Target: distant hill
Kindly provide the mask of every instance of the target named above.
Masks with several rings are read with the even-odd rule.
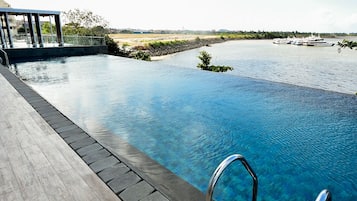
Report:
[[[11,7],[10,4],[9,4],[5,1],[4,0],[0,0],[0,8],[6,8]]]

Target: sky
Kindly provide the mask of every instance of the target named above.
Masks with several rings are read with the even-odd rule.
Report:
[[[4,0],[14,8],[62,11],[66,11],[77,8],[81,10],[86,10],[91,11],[95,14],[101,16],[108,21],[111,28],[126,29],[124,28],[143,29],[185,30],[218,30],[223,29],[249,31],[288,31],[311,32],[323,33],[324,32],[332,32],[357,33],[357,0],[219,0],[148,0],[54,0]]]

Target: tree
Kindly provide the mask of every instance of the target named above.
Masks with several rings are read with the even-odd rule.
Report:
[[[45,34],[51,34],[51,31],[55,33],[56,33],[56,27],[55,25],[50,23],[51,22],[44,22],[41,26],[42,33]]]
[[[84,11],[77,9],[73,9],[75,10],[70,10],[62,13],[62,17],[65,25],[62,28],[64,35],[70,35],[93,36],[103,36],[109,32],[107,28],[108,24],[108,22],[102,17],[93,13],[93,12],[85,10]]]
[[[205,51],[201,51],[199,56],[198,57],[201,61],[202,62],[198,64],[197,67],[202,69],[203,70],[209,70],[209,66],[212,58],[210,54],[209,53]]]
[[[108,26],[108,22],[102,17],[93,13],[93,12],[87,10],[83,10],[76,9],[72,10],[66,11],[62,13],[62,17],[64,21],[65,25],[69,25],[74,27],[77,28],[79,27],[90,28],[97,26],[101,26],[101,27],[105,28]]]
[[[109,31],[102,26],[96,26],[92,28],[91,27],[91,31],[90,29],[92,35],[97,36],[102,36],[106,34],[108,34]]]
[[[205,51],[201,51],[199,56],[198,57],[201,61],[202,62],[198,64],[197,67],[202,69],[203,70],[211,71],[216,72],[225,72],[229,70],[233,71],[233,67],[227,66],[220,66],[210,65],[210,60],[211,62],[212,57],[209,53]]]

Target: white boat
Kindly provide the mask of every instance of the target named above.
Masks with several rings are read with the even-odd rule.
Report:
[[[304,38],[303,43],[303,45],[308,46],[314,46],[323,47],[332,46],[335,44],[333,43],[327,42],[322,38],[319,36],[321,35],[315,36],[312,34],[312,35],[306,38]]]
[[[312,34],[311,35],[311,36],[303,38],[281,38],[277,38],[273,39],[273,43],[276,44],[290,44],[300,46],[304,45],[305,46],[311,46],[324,47],[333,46],[336,44],[325,41],[322,37],[321,39],[320,35],[316,36]]]
[[[324,41],[307,41],[306,44],[306,46],[310,46],[325,47],[333,46],[336,44]]]
[[[291,44],[299,46],[303,45],[304,40],[302,39],[297,38],[297,39],[294,40]]]
[[[287,38],[274,38],[273,40],[273,44],[291,44],[292,40],[293,39]]]

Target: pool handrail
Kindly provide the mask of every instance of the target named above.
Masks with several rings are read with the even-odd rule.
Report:
[[[1,47],[0,49],[0,57],[1,61],[0,59],[0,64],[7,66],[9,66],[9,59],[7,54]]]
[[[225,169],[232,163],[237,160],[241,161],[241,162],[244,166],[251,176],[253,180],[253,184],[252,201],[256,201],[257,199],[258,183],[258,179],[255,173],[249,164],[243,156],[239,154],[234,154],[229,156],[221,162],[214,172],[210,179],[206,196],[206,201],[212,201],[213,192],[217,182],[220,177]],[[330,192],[326,189],[325,189],[320,192],[315,201],[332,201],[332,197]]]
[[[253,184],[252,201],[256,201],[257,199],[258,183],[258,179],[255,173],[246,160],[243,155],[238,154],[234,154],[229,156],[224,160],[219,165],[214,172],[209,182],[208,188],[206,196],[206,201],[212,201],[213,192],[216,184],[223,172],[231,163],[237,160],[241,161],[241,162],[251,176],[253,180]]]
[[[321,191],[315,201],[332,201],[332,197],[330,192],[326,189],[325,189]]]

